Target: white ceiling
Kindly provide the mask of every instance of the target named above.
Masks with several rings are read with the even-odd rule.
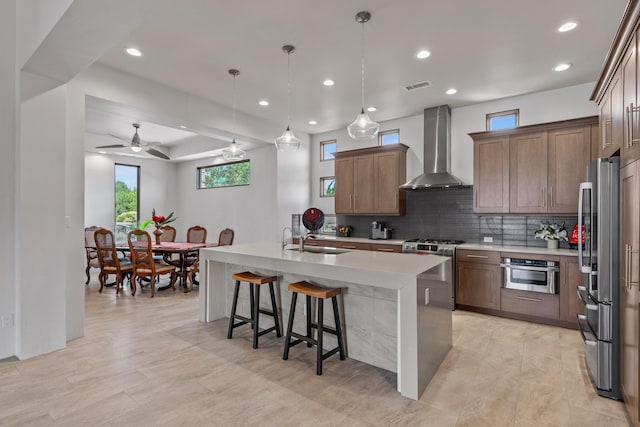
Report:
[[[626,0],[482,0],[380,0],[352,1],[336,0],[314,1],[288,0],[171,0],[166,7],[159,8],[137,29],[100,59],[103,64],[213,101],[231,108],[234,82],[227,69],[236,67],[241,73],[236,82],[237,110],[286,126],[287,58],[280,48],[285,44],[295,44],[296,52],[291,55],[291,128],[312,134],[344,127],[354,119],[360,108],[360,69],[361,25],[355,22],[355,14],[361,10],[371,11],[372,19],[365,25],[366,73],[365,106],[375,105],[378,110],[370,116],[378,121],[418,114],[425,108],[443,104],[458,107],[501,98],[586,83],[596,79],[624,11]],[[578,28],[568,33],[558,33],[558,25],[570,20],[578,22]],[[432,86],[406,93],[402,86],[429,80]],[[144,53],[139,59],[129,56],[123,50],[134,45]],[[554,72],[552,68],[563,61],[574,64],[567,72]],[[414,54],[420,49],[431,50],[431,57],[417,60]],[[151,127],[144,124],[140,132],[149,130],[148,139],[161,140],[163,135],[151,133]],[[131,121],[109,132],[126,134]],[[322,83],[328,77],[336,81],[335,87],[325,87]],[[258,105],[259,99],[267,99],[272,105],[263,108]],[[453,86],[459,92],[451,96],[444,93]],[[318,125],[309,125],[308,120],[318,120]]]

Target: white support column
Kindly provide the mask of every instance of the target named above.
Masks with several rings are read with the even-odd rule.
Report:
[[[3,276],[0,285],[0,360],[14,355],[16,348],[16,331],[15,324],[16,302],[16,258],[15,247],[16,243],[15,224],[17,199],[16,184],[17,167],[16,162],[18,139],[18,119],[19,73],[17,67],[17,51],[16,0],[0,1],[0,51],[2,55],[0,59],[0,127],[0,227],[3,231],[0,241],[0,270]]]

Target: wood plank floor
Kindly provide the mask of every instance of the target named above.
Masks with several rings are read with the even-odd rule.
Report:
[[[315,376],[313,350],[295,346],[288,361],[281,360],[283,338],[261,337],[259,350],[252,350],[249,328],[237,328],[233,340],[226,340],[226,319],[205,325],[197,320],[199,292],[161,291],[151,300],[147,288],[133,297],[127,291],[116,298],[113,287],[99,294],[96,279],[86,287],[86,337],[70,342],[65,349],[24,361],[0,360],[0,426],[315,426],[589,426],[628,426],[622,403],[598,397],[593,391],[585,370],[579,332],[459,311],[454,312],[454,347],[418,402],[403,398],[396,391],[395,374],[351,360],[327,359],[322,377]]]

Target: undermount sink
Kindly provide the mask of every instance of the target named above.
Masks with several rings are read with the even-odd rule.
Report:
[[[316,253],[321,254],[326,254],[335,255],[344,253],[349,251],[328,247],[309,246],[304,248],[304,252]],[[296,246],[296,248],[288,248],[288,250],[296,251],[300,251],[299,250]]]

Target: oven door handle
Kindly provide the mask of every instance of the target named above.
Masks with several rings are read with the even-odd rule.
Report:
[[[596,346],[598,344],[597,340],[589,339],[586,336],[585,332],[583,328],[583,320],[586,321],[587,319],[585,315],[581,314],[577,314],[576,316],[578,323],[579,328],[583,341],[585,345]],[[591,331],[588,332],[591,333],[595,338],[595,334]],[[588,324],[587,327],[589,327]]]
[[[526,266],[516,265],[504,263],[501,263],[500,266],[504,268],[508,268],[524,270],[535,271],[556,272],[558,272],[560,268],[556,267],[544,267]]]

